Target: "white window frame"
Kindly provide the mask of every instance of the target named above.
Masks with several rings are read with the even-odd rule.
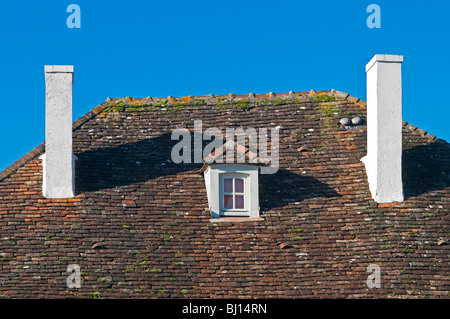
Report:
[[[249,216],[249,212],[248,210],[249,206],[250,194],[250,179],[248,174],[236,173],[220,173],[219,176],[220,212],[220,216]],[[233,206],[235,206],[235,195],[240,195],[244,196],[244,209],[230,208],[225,208],[224,201],[224,195],[233,195]],[[234,184],[235,179],[242,179],[244,183],[244,188],[243,193],[236,193],[234,189]],[[224,179],[233,179],[233,189],[232,193],[225,193],[224,188]]]
[[[259,217],[259,195],[258,166],[245,164],[210,164],[204,173],[208,202],[212,218],[229,217],[227,216],[246,217],[255,218]],[[237,210],[223,209],[223,179],[230,176],[244,178],[244,210],[240,209]]]

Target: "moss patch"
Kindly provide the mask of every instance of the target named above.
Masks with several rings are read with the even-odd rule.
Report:
[[[322,95],[318,96],[315,96],[309,99],[312,101],[317,103],[324,102],[331,102],[336,101],[336,98],[334,96],[326,95]]]
[[[299,233],[303,232],[303,229],[297,228],[293,229],[288,230],[289,233]]]
[[[125,103],[123,100],[120,100],[115,102],[111,102],[107,105],[109,106],[103,110],[106,112],[108,112],[112,111],[117,112],[121,112],[123,111],[126,104]]]

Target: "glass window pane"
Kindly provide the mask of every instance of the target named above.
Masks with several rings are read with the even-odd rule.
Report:
[[[231,195],[224,195],[224,208],[227,209],[233,209],[233,196]]]
[[[244,181],[245,180],[236,178],[235,181],[235,192],[238,193],[244,193]]]
[[[232,193],[233,191],[233,187],[232,185],[233,179],[224,179],[224,192],[227,193]]]
[[[244,209],[244,196],[240,195],[236,195],[235,198],[235,208],[238,209]]]

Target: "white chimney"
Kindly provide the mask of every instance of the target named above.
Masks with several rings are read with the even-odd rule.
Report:
[[[73,75],[73,66],[57,65],[45,65],[46,98],[45,127],[45,154],[41,157],[43,161],[43,195],[47,198],[65,198],[74,197],[75,162],[75,158],[72,151],[72,97]]]
[[[367,155],[361,159],[365,165],[372,198],[379,203],[399,202],[403,201],[402,171],[402,89],[401,66],[404,56],[394,55],[377,55],[366,65],[367,80]]]

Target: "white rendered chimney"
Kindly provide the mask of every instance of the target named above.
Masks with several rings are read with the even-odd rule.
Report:
[[[377,55],[366,65],[367,80],[367,155],[361,159],[365,165],[372,198],[379,203],[399,202],[403,201],[402,169],[402,88],[401,65],[403,61],[403,56],[395,55]]]
[[[46,100],[45,123],[45,154],[41,157],[43,161],[43,195],[47,198],[65,198],[74,197],[75,163],[75,158],[72,151],[72,97],[73,75],[73,66],[65,65],[45,65]]]

